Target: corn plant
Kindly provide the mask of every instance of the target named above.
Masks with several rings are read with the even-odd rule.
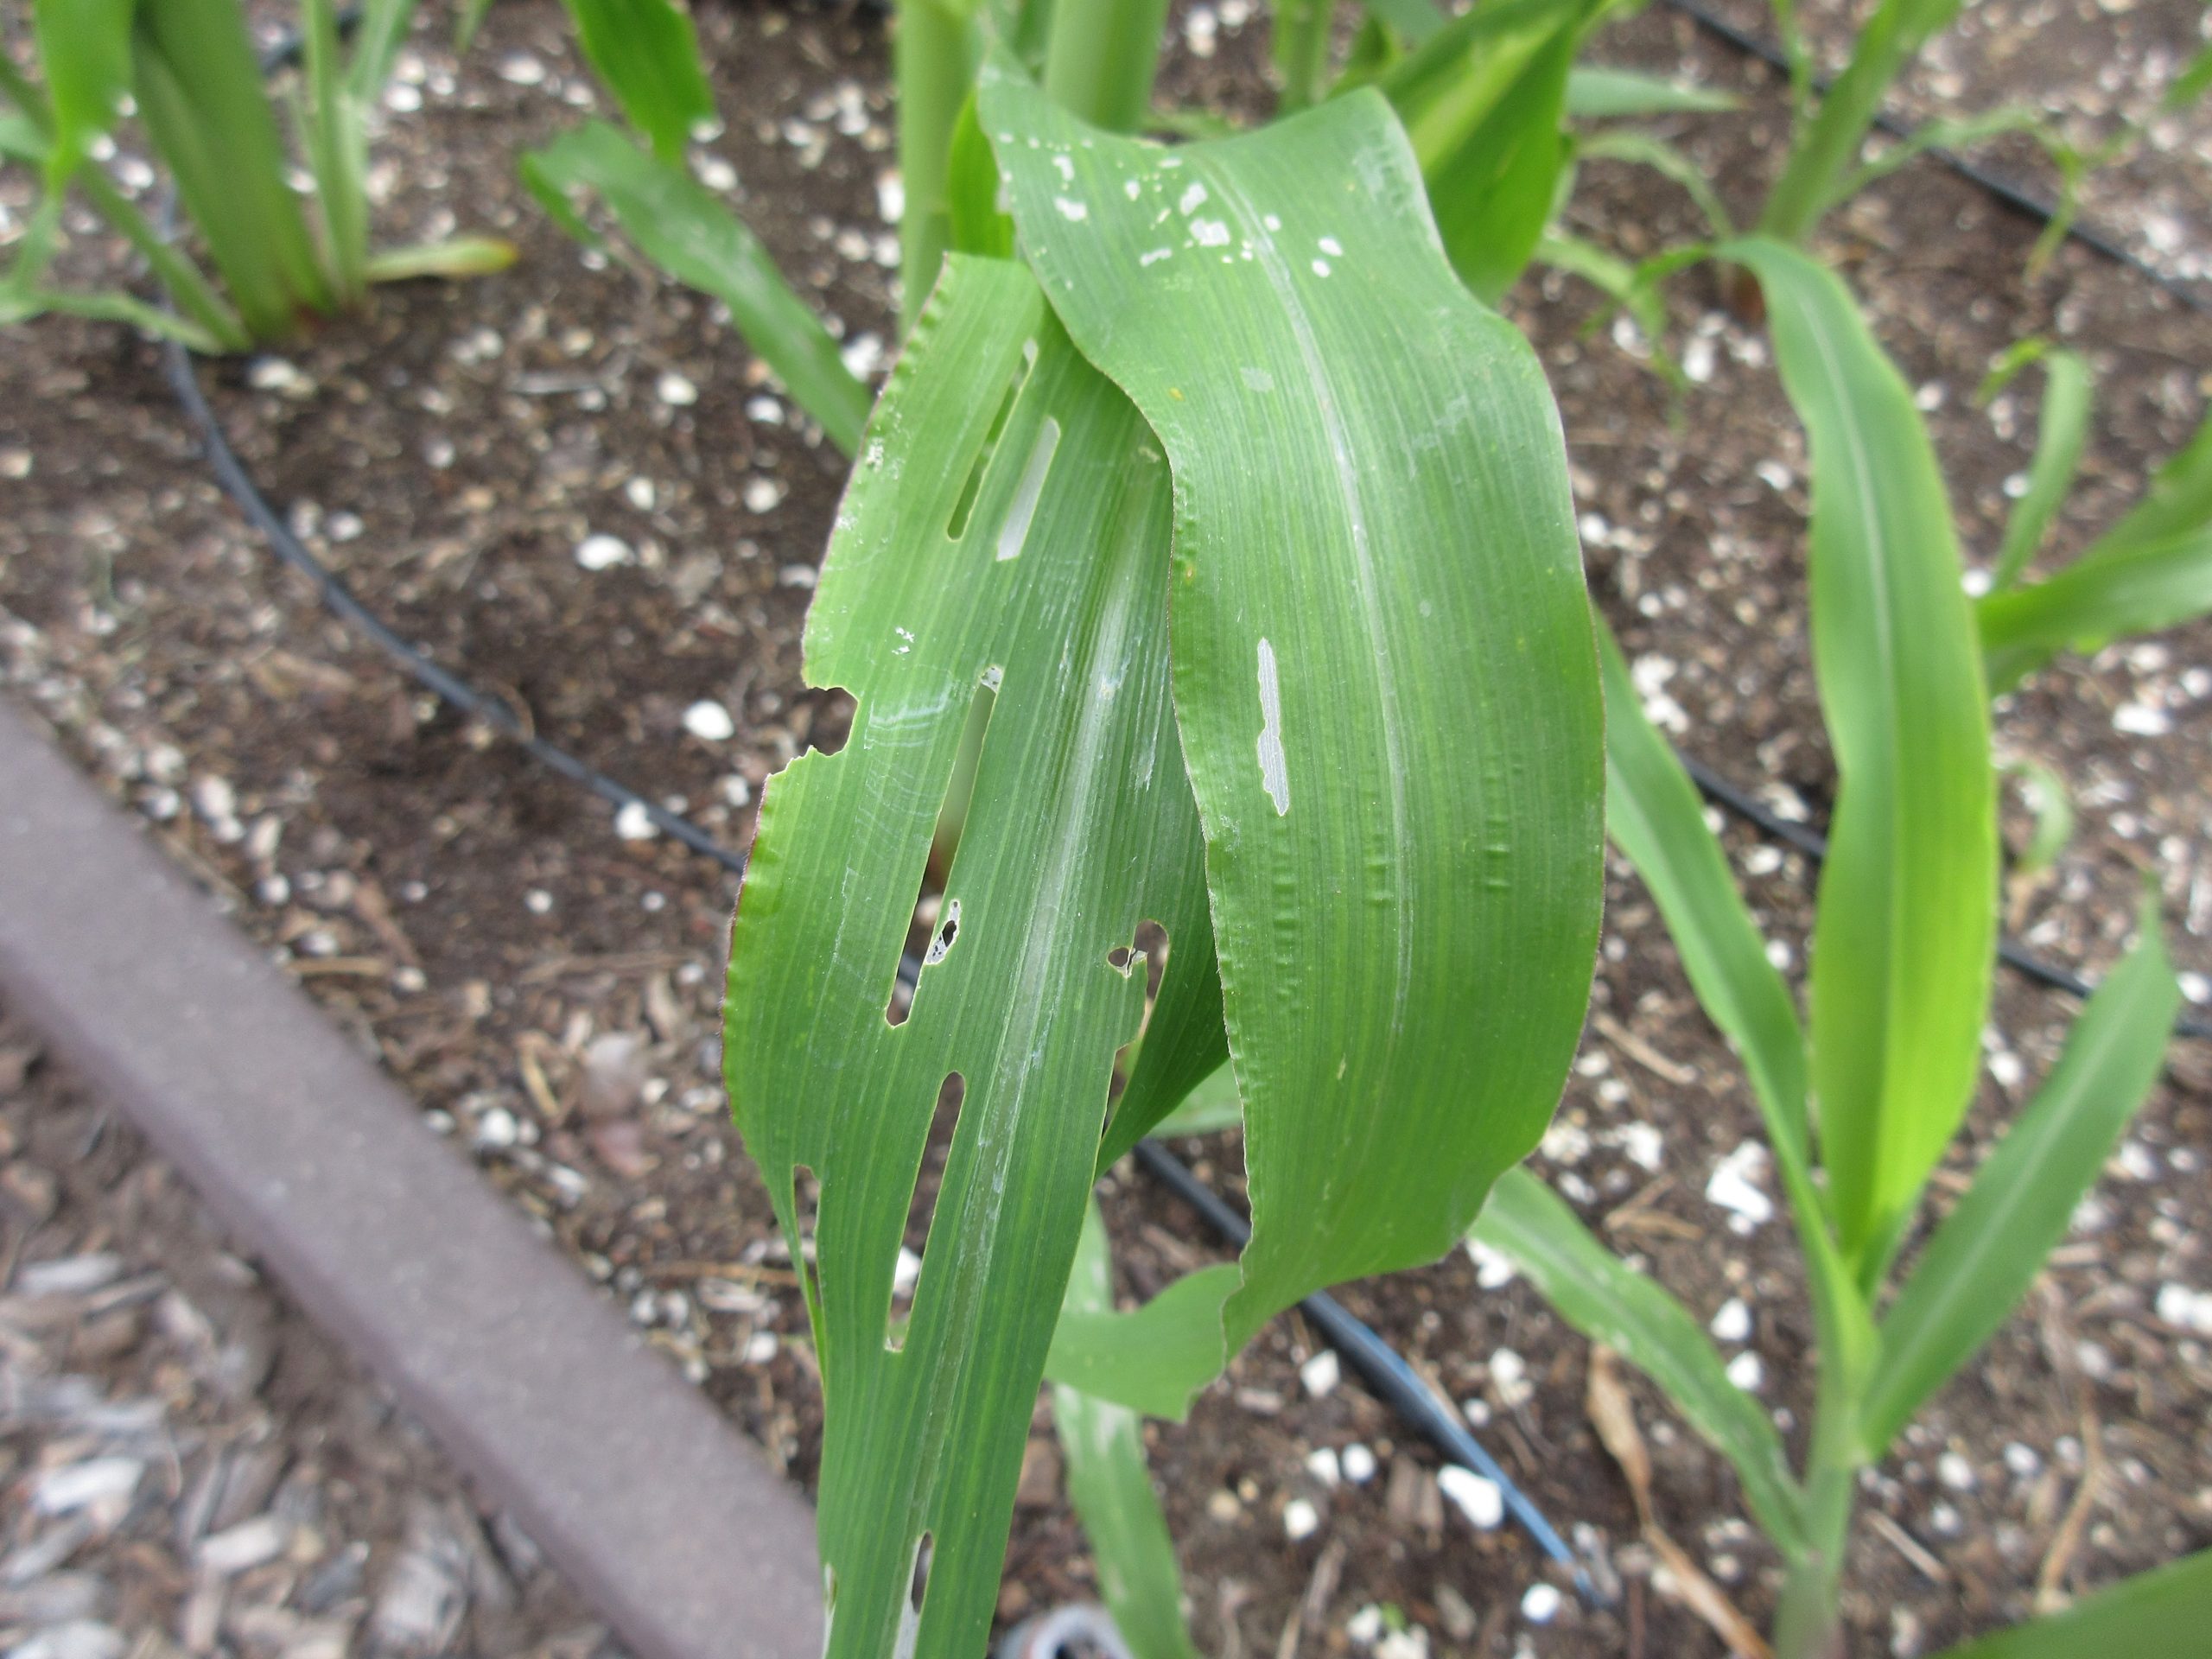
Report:
[[[1986,593],[1976,601],[1977,623],[1991,690],[2002,694],[2063,652],[2094,652],[2120,637],[2177,626],[2212,612],[2212,416],[2208,416],[2191,439],[2156,472],[2143,499],[2066,566],[2039,581],[2023,580],[2071,488],[2084,444],[2090,410],[2090,381],[2086,365],[2077,355],[2031,340],[2005,356],[1985,385],[1991,393],[2028,363],[2040,360],[2045,373],[2037,442],[2024,491],[2010,515]]]
[[[1816,1404],[1802,1471],[1757,1401],[1735,1386],[1698,1322],[1664,1288],[1612,1256],[1563,1201],[1524,1172],[1502,1180],[1472,1236],[1513,1257],[1568,1322],[1642,1368],[1736,1469],[1748,1509],[1784,1561],[1775,1647],[1785,1659],[1839,1655],[1838,1587],[1859,1471],[1881,1459],[1921,1406],[1993,1334],[2027,1288],[2158,1072],[2180,999],[2147,894],[2137,944],[2082,1012],[2056,1066],[1899,1276],[1930,1174],[1957,1133],[1975,1087],[1996,937],[1998,851],[1983,652],[1933,450],[1906,385],[1834,276],[1786,245],[1753,238],[1720,249],[1764,284],[1783,381],[1808,429],[1812,455],[1811,607],[1815,669],[1840,778],[1811,949],[1808,1026],[1772,963],[1681,764],[1645,716],[1617,648],[1603,643],[1611,836],[1652,893],[1706,1012],[1742,1057],[1805,1259],[1820,1362]],[[2199,1560],[2152,1599],[2169,1641],[2212,1611],[2212,1584]],[[1999,1645],[1986,1652],[2109,1651],[2100,1627],[2069,1630],[2075,1646]],[[2123,1593],[2108,1605],[2122,1620],[2144,1602]],[[2138,512],[2157,517],[2176,493],[2166,487]]]
[[[1004,250],[946,259],[865,434],[805,629],[805,677],[858,699],[844,748],[800,757],[769,785],[733,932],[725,1061],[734,1112],[804,1277],[826,1407],[818,1519],[832,1654],[973,1654],[987,1637],[1030,1410],[1047,1375],[1117,1472],[1111,1491],[1076,1467],[1077,1499],[1102,1550],[1125,1520],[1150,1568],[1164,1547],[1128,1419],[1103,1408],[1175,1415],[1268,1319],[1319,1286],[1432,1259],[1462,1234],[1496,1177],[1534,1144],[1554,1106],[1586,996],[1597,923],[1601,734],[1595,666],[1556,416],[1529,346],[1452,274],[1405,131],[1375,91],[1353,92],[1254,135],[1168,149],[1096,129],[1058,105],[1006,54],[985,62],[966,140],[948,137],[942,233]],[[1195,1273],[1130,1313],[1107,1305],[1094,1252],[1072,1279],[1092,1179],[1228,1058],[1242,1106],[1254,1231],[1240,1261]],[[938,928],[900,1021],[899,964],[933,836],[949,805],[965,808]],[[956,1112],[943,1181],[927,1216],[909,1215],[935,1109]],[[1170,1559],[1149,1596],[1148,1655],[1179,1652]],[[988,710],[969,800],[947,801],[964,731]],[[1169,941],[1154,1001],[1135,939],[1146,918]],[[922,1235],[919,1278],[902,1294],[899,1252]]]
[[[512,261],[512,249],[496,240],[467,237],[434,246],[371,252],[366,191],[366,112],[386,81],[415,0],[372,0],[361,10],[348,52],[331,0],[301,0],[300,84],[289,101],[299,151],[315,185],[315,213],[304,210],[286,176],[291,162],[238,0],[38,0],[34,15],[42,86],[0,54],[0,156],[37,167],[43,189],[20,252],[0,284],[0,322],[56,309],[130,321],[207,351],[236,351],[292,335],[302,321],[359,304],[372,282],[498,270]],[[145,259],[174,309],[152,307],[124,293],[76,293],[48,283],[64,203],[72,188]],[[124,115],[132,103],[145,138],[162,162],[220,281],[213,281],[109,180],[95,156]]]
[[[584,55],[621,106],[636,137],[607,122],[594,120],[520,159],[523,180],[560,225],[588,245],[600,240],[576,209],[575,198],[594,193],[643,256],[678,280],[714,296],[728,308],[734,325],[781,378],[792,397],[845,454],[854,454],[871,402],[868,388],[844,365],[835,338],[783,276],[761,242],[716,195],[694,179],[684,165],[685,147],[694,129],[714,121],[716,113],[690,18],[666,0],[568,0]]]
[[[1889,88],[1927,44],[1957,20],[1967,0],[1879,0],[1855,35],[1846,68],[1816,95],[1811,57],[1797,28],[1796,0],[1776,0],[1775,9],[1790,67],[1794,133],[1784,168],[1768,194],[1757,228],[1764,237],[1802,242],[1830,210],[1914,157],[1930,149],[1959,149],[2006,133],[2033,140],[2059,174],[2059,200],[2030,258],[2031,273],[2041,268],[2066,236],[2077,212],[2082,188],[2091,174],[2125,157],[2141,140],[2141,130],[2124,122],[2105,141],[2086,147],[2074,143],[2041,110],[2017,105],[1927,122],[1873,156],[1866,153]],[[2206,48],[2187,64],[2170,86],[2161,108],[2170,113],[2189,106],[2212,84],[2212,48]]]

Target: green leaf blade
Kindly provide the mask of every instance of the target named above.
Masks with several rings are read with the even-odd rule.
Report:
[[[2212,1549],[2125,1580],[2082,1600],[2069,1609],[1945,1650],[1937,1659],[2090,1659],[2090,1656],[2180,1656],[2201,1650],[2205,1630],[2212,1623]]]
[[[137,0],[35,0],[34,20],[38,55],[48,91],[52,127],[51,175],[65,178],[85,156],[87,145],[115,122],[119,100],[130,86],[132,16]]]
[[[950,265],[869,426],[807,625],[805,668],[810,684],[847,686],[858,700],[850,738],[836,755],[805,754],[771,781],[733,933],[725,1064],[737,1124],[763,1171],[796,1261],[808,1250],[798,1188],[803,1169],[820,1182],[809,1291],[827,1411],[819,1512],[835,1656],[973,1655],[988,1637],[1026,1432],[1079,1231],[1115,1060],[1142,1017],[1145,968],[1112,965],[1147,916],[1179,938],[1205,927],[1202,846],[1170,709],[1165,613],[1168,524],[1166,473],[1136,411],[1070,347],[1023,269],[958,259]],[[944,904],[957,925],[923,967],[906,1019],[892,1026],[887,1012],[908,924],[971,707],[986,692],[993,712]],[[892,1348],[895,1265],[939,1089],[957,1074],[963,1097],[900,1347]],[[919,1610],[908,1599],[924,1539],[931,1550]]]
[[[1758,1523],[1787,1556],[1802,1554],[1807,1545],[1800,1498],[1780,1437],[1757,1400],[1729,1382],[1722,1359],[1696,1321],[1662,1287],[1626,1266],[1590,1233],[1567,1204],[1524,1168],[1503,1176],[1469,1236],[1512,1258],[1563,1318],[1588,1338],[1615,1349],[1652,1378],[1697,1431],[1731,1461]]]
[[[2091,384],[2087,362],[2076,353],[2058,349],[2039,353],[2045,376],[2037,447],[2027,475],[2027,486],[2009,516],[1992,576],[1992,590],[2000,592],[2012,585],[2025,570],[2071,490],[2086,441],[2091,404]]]
[[[1994,956],[1998,848],[1986,697],[1955,536],[1936,459],[1909,388],[1873,339],[1841,281],[1794,249],[1755,238],[1720,251],[1757,272],[1766,294],[1783,382],[1807,428],[1812,456],[1811,601],[1815,669],[1840,777],[1811,952],[1812,1076],[1840,1243],[1865,1287],[1885,1260],[1928,1174],[1962,1117],[1979,1072],[1980,1037]]]
[[[577,29],[580,45],[595,73],[612,92],[632,125],[647,137],[657,156],[668,162],[680,162],[693,126],[715,119],[715,102],[698,52],[696,33],[690,16],[666,0],[564,0]]]
[[[2155,897],[2145,897],[2140,941],[2086,1004],[2050,1077],[1979,1169],[1970,1187],[1930,1240],[1881,1326],[1879,1356],[1862,1414],[1867,1454],[1878,1459],[1923,1404],[2001,1326],[2066,1231],[2071,1215],[2156,1079],[2182,998],[2160,935]]]
[[[1734,883],[1724,850],[1706,823],[1695,787],[1664,740],[1644,715],[1625,663],[1609,630],[1599,634],[1605,689],[1609,833],[1652,892],[1702,1007],[1742,1057],[1777,1154],[1802,1177],[1810,1178],[1805,1043],[1794,1003]]]
[[[1058,1383],[1052,1389],[1053,1423],[1066,1463],[1067,1489],[1093,1553],[1101,1597],[1135,1659],[1200,1659],[1183,1618],[1181,1578],[1173,1541],[1149,1474],[1141,1420],[1135,1412]],[[1112,1309],[1110,1259],[1105,1227],[1094,1202],[1087,1211],[1065,1304],[1065,1313],[1109,1314]]]
[[[1725,91],[1664,79],[1630,70],[1586,65],[1573,68],[1567,80],[1565,112],[1573,119],[1600,119],[1648,117],[1666,114],[1732,112],[1740,107],[1740,99]]]
[[[740,333],[782,380],[792,397],[845,454],[855,454],[870,405],[869,389],[846,368],[836,343],[816,315],[786,283],[763,244],[717,197],[677,165],[645,154],[608,123],[590,121],[524,158],[525,173],[537,194],[574,233],[584,229],[564,198],[574,188],[594,190],[645,257],[678,280],[722,300]]]
[[[1552,1111],[1588,997],[1600,878],[1601,710],[1557,416],[1527,343],[1455,282],[1426,218],[1417,166],[1382,100],[1363,91],[1256,135],[1166,150],[1084,130],[1005,73],[985,72],[982,125],[998,140],[1020,242],[1076,342],[1134,398],[1166,449],[1176,483],[1176,556],[1170,606],[1177,713],[1201,814],[1228,1033],[1247,1114],[1246,1154],[1255,1229],[1229,1320],[1232,1351],[1263,1319],[1319,1286],[1438,1257],[1458,1240],[1494,1178],[1532,1147]]]

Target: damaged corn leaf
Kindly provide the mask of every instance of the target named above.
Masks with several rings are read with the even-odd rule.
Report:
[[[1444,257],[1408,141],[1379,95],[1362,90],[1258,134],[1169,149],[1089,130],[1010,73],[986,67],[979,107],[1005,173],[1020,245],[1076,344],[1132,397],[1165,446],[1174,478],[1175,547],[1169,609],[1176,711],[1201,818],[1226,1027],[1243,1106],[1254,1236],[1224,1308],[1224,1352],[1234,1352],[1266,1319],[1319,1286],[1436,1259],[1455,1245],[1498,1174],[1534,1147],[1554,1105],[1586,1006],[1599,920],[1603,759],[1596,663],[1557,417],[1532,350],[1508,323],[1465,292]]]
[[[735,1116],[806,1275],[827,1418],[818,1513],[831,1656],[974,1655],[986,1645],[1027,1430],[1081,1224],[1117,1051],[1138,1034],[1147,964],[1127,955],[1145,918],[1161,924],[1173,948],[1206,930],[1198,830],[1170,702],[1165,614],[1169,529],[1167,469],[1136,410],[1070,346],[1027,273],[1014,264],[957,258],[948,268],[874,417],[840,512],[804,642],[809,683],[847,688],[858,701],[849,739],[836,754],[807,753],[771,782],[733,932],[725,1063]],[[971,706],[991,704],[965,825],[906,1018],[894,1025],[901,955]],[[916,1185],[935,1109],[958,1101],[944,1174],[926,1216]],[[908,1313],[896,1267],[908,1242],[923,1249]],[[1168,969],[1164,995],[1206,957],[1195,950]]]

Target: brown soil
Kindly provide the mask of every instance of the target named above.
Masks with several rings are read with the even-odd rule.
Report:
[[[49,320],[0,359],[0,660],[16,688],[454,1135],[796,1478],[812,1477],[819,1402],[764,1192],[723,1117],[714,1033],[729,879],[664,842],[620,839],[607,807],[441,709],[275,568],[199,467],[149,349],[115,331]],[[524,709],[539,731],[744,846],[760,780],[815,736],[819,700],[798,681],[798,629],[842,474],[704,302],[566,243],[512,184],[510,156],[590,101],[550,0],[516,0],[464,66],[425,33],[410,55],[423,100],[378,146],[395,184],[383,223],[394,241],[458,225],[512,235],[524,258],[495,282],[401,289],[270,365],[204,368],[226,426],[270,493],[376,610]],[[1154,1431],[1201,1644],[1217,1656],[1278,1653],[1309,1589],[1318,1611],[1297,1651],[1344,1652],[1363,1606],[1396,1607],[1438,1654],[1699,1655],[1719,1644],[1655,1584],[1624,1487],[1583,1420],[1585,1350],[1521,1284],[1484,1292],[1462,1258],[1345,1294],[1455,1400],[1476,1401],[1506,1466],[1625,1584],[1618,1604],[1529,1624],[1519,1605],[1541,1563],[1517,1532],[1475,1533],[1437,1498],[1433,1459],[1353,1382],[1313,1399],[1298,1373],[1314,1341],[1295,1316],[1276,1322],[1181,1427]],[[1870,1481],[1848,1603],[1857,1651],[1912,1653],[2024,1614],[2088,1468],[2103,1471],[2063,1582],[2084,1588],[2212,1541],[2212,1358],[2152,1307],[2162,1284],[2211,1285],[2212,1053],[2186,1043],[2037,1298]],[[1702,274],[1676,284],[1677,350],[1707,375],[1678,410],[1613,330],[1581,337],[1593,296],[1572,280],[1537,272],[1511,302],[1550,365],[1573,448],[1593,589],[1694,752],[1818,819],[1830,780],[1803,644],[1803,444],[1755,336],[1726,317]],[[1825,241],[1926,400],[1972,557],[1986,557],[2034,428],[2031,385],[1980,411],[1970,396],[1993,354],[2021,334],[2052,330],[2090,353],[2101,376],[2097,429],[2060,550],[2078,547],[2200,418],[2209,352],[2204,323],[2136,275],[2069,248],[2034,283],[2022,274],[2035,227],[1925,164],[1839,213]],[[1621,1249],[1640,1252],[1701,1317],[1741,1298],[1768,1399],[1796,1430],[1808,1403],[1808,1325],[1782,1224],[1737,1235],[1703,1192],[1715,1163],[1758,1133],[1733,1062],[1701,1019],[1647,899],[1617,871],[1594,1027],[1543,1166]],[[2201,626],[2053,671],[2002,709],[2000,741],[2055,767],[2075,791],[2082,830],[2050,880],[2017,896],[2016,924],[2045,954],[2095,973],[2118,953],[2144,869],[2160,875],[2183,967],[2212,975],[2212,628]],[[883,42],[864,18],[702,10],[730,131],[706,149],[736,169],[739,203],[791,273],[855,334],[890,335],[877,181],[891,166]],[[1607,36],[1609,60],[1693,70],[1749,98],[1747,114],[1665,123],[1747,214],[1771,168],[1784,106],[1770,77],[1656,10]],[[1749,1530],[1726,1469],[1639,1384],[1663,1522],[1755,1618],[1771,1608],[1774,1559]],[[2008,979],[1993,1020],[1993,1073],[1953,1170],[1963,1171],[2054,1055],[2069,1006]],[[1702,233],[1684,201],[1641,172],[1590,164],[1572,214],[1580,231],[1631,256]],[[1109,1202],[1128,1286],[1147,1292],[1215,1247],[1181,1208],[1124,1171]],[[1056,1494],[1018,1513],[1002,1612],[1089,1593],[1090,1563]],[[1264,55],[1264,22],[1219,29],[1205,57],[1184,13],[1166,82],[1179,96],[1242,107]],[[1730,843],[1761,919],[1801,964],[1810,905],[1802,864],[1732,829]],[[1371,1484],[1323,1489],[1306,1457],[1358,1441],[1382,1466]],[[2005,73],[2068,79],[2080,44],[2022,35]],[[620,537],[632,562],[593,572],[574,556],[588,534]],[[734,715],[728,741],[688,734],[682,716],[703,698]],[[1296,1496],[1321,1510],[1314,1537],[1288,1543],[1281,1511]],[[2131,14],[2171,35],[2191,9],[2164,0]],[[2120,709],[2164,714],[2157,739],[2114,728]],[[1234,1185],[1234,1147],[1213,1147],[1215,1179]]]

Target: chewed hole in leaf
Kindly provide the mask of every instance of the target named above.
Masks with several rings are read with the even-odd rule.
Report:
[[[1170,937],[1163,925],[1149,918],[1140,921],[1130,945],[1116,947],[1107,954],[1108,964],[1126,976],[1140,957],[1144,964],[1147,983],[1146,1007],[1137,1037],[1117,1051],[1114,1066],[1111,1098],[1116,1104],[1149,1023],[1163,979],[1170,947]]]
[[[985,439],[976,454],[963,489],[946,526],[948,538],[957,541],[963,537],[977,499],[1014,409],[1027,381],[1038,353],[1034,340],[1026,344],[1021,361],[1013,373]]]
[[[910,1612],[918,1618],[924,1607],[933,1551],[933,1534],[925,1531],[916,1543],[910,1580],[908,1604]]]
[[[822,1185],[813,1169],[804,1165],[793,1165],[791,1179],[791,1211],[797,1237],[791,1243],[794,1269],[798,1273],[810,1315],[818,1320],[820,1304],[815,1243]]]
[[[1024,548],[1060,438],[1060,427],[1057,419],[1048,416],[1041,422],[999,533],[995,557],[1000,563],[1017,558]]]
[[[957,757],[950,775],[921,877],[901,958],[885,1007],[887,1024],[903,1025],[918,985],[919,969],[944,961],[957,939],[959,925],[958,900],[945,896],[974,791],[976,775],[1001,678],[998,669],[986,670],[975,692]]]
[[[833,687],[816,694],[793,709],[791,723],[794,735],[810,748],[831,755],[842,750],[850,734],[857,706],[855,698],[842,687]]]
[[[941,1192],[964,1096],[964,1078],[957,1071],[947,1075],[940,1088],[917,1170],[899,1254],[893,1267],[887,1319],[886,1347],[894,1352],[904,1348],[907,1320],[928,1259],[929,1242],[938,1197]]]

